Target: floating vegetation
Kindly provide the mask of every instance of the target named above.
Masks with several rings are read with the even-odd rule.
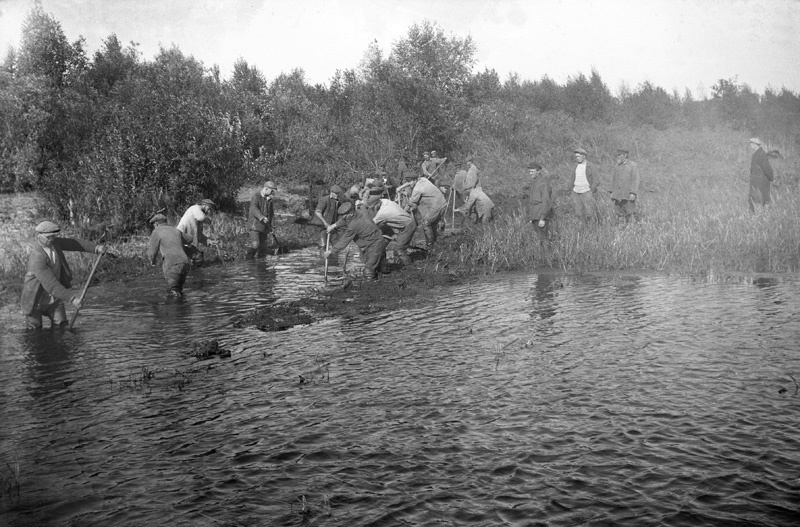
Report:
[[[238,315],[232,318],[231,322],[234,328],[253,327],[262,331],[280,331],[285,330],[297,325],[303,325],[313,323],[315,318],[298,306],[290,304],[275,304],[268,307],[257,308],[245,315]]]
[[[216,356],[223,358],[231,357],[231,352],[220,347],[218,340],[214,339],[215,340],[199,341],[194,342],[190,355],[200,360],[206,360]]]

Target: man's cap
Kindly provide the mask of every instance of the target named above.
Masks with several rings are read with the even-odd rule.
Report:
[[[430,155],[432,156],[438,153],[437,152],[436,150],[435,150],[431,150]]]
[[[579,147],[574,150],[574,153],[584,155],[582,156],[586,156],[588,155],[586,150],[582,148]]]
[[[629,150],[625,149],[617,149],[616,151],[617,155],[624,154],[624,155],[628,155],[629,154]]]
[[[371,206],[377,204],[381,199],[381,195],[379,194],[371,194],[367,197],[366,202],[366,206]]]
[[[61,231],[60,227],[56,224],[50,221],[41,221],[35,228],[35,231],[40,234],[49,235],[53,235]]]
[[[167,217],[163,214],[159,213],[152,215],[151,217],[148,221],[149,223],[154,224],[160,222],[165,222],[167,221]]]
[[[424,153],[423,151],[423,156],[429,156],[430,154],[430,152],[426,151]]]
[[[757,137],[754,137],[750,138],[749,142],[755,144],[759,146],[761,146],[761,140]]]
[[[473,156],[467,156],[464,161],[465,163],[469,163],[473,161]]]
[[[339,194],[343,192],[342,188],[340,186],[336,185],[332,185],[330,188],[330,192],[332,193]]]
[[[418,177],[416,173],[411,171],[406,171],[403,176],[403,180],[413,180],[418,178],[416,177]]]
[[[211,208],[215,208],[215,204],[212,200],[208,199],[203,199],[198,202],[198,205],[204,205]]]
[[[264,186],[273,190],[277,190],[278,187],[277,186],[274,182],[270,180],[265,183]]]
[[[376,195],[381,196],[384,192],[385,189],[383,185],[374,185],[376,186],[371,186],[369,189],[369,195]]]
[[[353,205],[351,202],[347,201],[343,203],[338,207],[337,212],[340,215],[344,215],[348,213],[352,210]]]
[[[543,167],[539,164],[534,162],[532,162],[528,164],[527,168],[530,170],[541,170],[542,168]]]
[[[356,195],[356,196],[360,193],[360,189],[359,185],[355,185],[351,186],[348,192],[348,194],[352,195]]]

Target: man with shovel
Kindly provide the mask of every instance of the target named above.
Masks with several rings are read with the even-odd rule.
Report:
[[[364,277],[371,279],[377,279],[379,266],[383,258],[387,242],[378,227],[372,220],[367,212],[362,210],[354,211],[352,203],[346,202],[339,206],[337,211],[339,216],[343,221],[346,227],[339,240],[323,254],[326,259],[344,249],[354,240],[360,250],[362,262],[364,263]],[[336,227],[332,225],[329,229],[331,231]]]
[[[68,325],[64,303],[69,303],[79,310],[82,305],[82,298],[70,291],[73,275],[63,253],[65,251],[73,251],[103,254],[107,253],[107,246],[77,239],[59,237],[60,227],[53,222],[43,221],[36,226],[36,241],[27,263],[27,270],[24,280],[20,303],[26,318],[26,327],[30,329],[42,329],[43,316],[47,316],[51,322],[51,327]]]

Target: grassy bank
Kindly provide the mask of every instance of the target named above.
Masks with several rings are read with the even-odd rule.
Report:
[[[746,202],[750,153],[741,137],[726,133],[660,132],[647,139],[647,148],[638,149],[648,157],[633,157],[639,164],[642,180],[639,198],[641,221],[618,227],[608,193],[612,165],[598,152],[599,168],[604,177],[597,197],[602,221],[586,226],[571,214],[569,188],[572,166],[566,155],[563,163],[548,169],[556,200],[550,251],[541,254],[522,209],[527,182],[526,171],[517,164],[505,164],[499,159],[483,170],[485,190],[498,202],[498,219],[487,227],[465,223],[460,234],[446,239],[420,265],[426,273],[491,272],[532,268],[550,268],[573,272],[649,270],[713,280],[733,275],[798,272],[800,266],[800,172],[793,147],[781,145],[783,158],[771,160],[776,171],[772,205],[750,214]],[[34,195],[4,195],[0,223],[0,291],[3,305],[16,304],[35,224],[49,215],[42,201]],[[239,212],[213,214],[211,228],[220,245],[208,249],[207,258],[211,263],[241,259],[248,241],[245,220],[247,202],[255,188],[244,188],[239,196]],[[108,242],[122,258],[103,262],[98,279],[123,279],[161,271],[148,265],[144,257],[150,229],[143,225],[141,232]],[[297,247],[315,243],[315,231],[293,223],[294,218],[308,213],[308,188],[279,190],[277,234],[282,242]],[[92,255],[72,255],[70,261],[79,284],[85,278],[92,263]],[[88,230],[69,225],[65,235],[79,237]],[[168,218],[174,226],[178,216]]]

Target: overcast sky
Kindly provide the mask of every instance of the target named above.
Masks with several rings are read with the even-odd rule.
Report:
[[[387,57],[394,42],[406,35],[409,27],[426,19],[437,23],[449,35],[472,36],[477,47],[477,70],[495,69],[503,81],[514,71],[523,79],[538,80],[546,75],[560,83],[580,72],[588,76],[594,66],[615,95],[623,82],[632,88],[647,80],[670,91],[690,89],[694,96],[709,96],[716,80],[736,77],[760,93],[768,86],[800,92],[800,0],[289,0],[42,0],[43,9],[57,19],[70,43],[83,35],[90,56],[112,32],[124,43],[137,42],[144,59],[152,60],[160,46],[175,46],[209,66],[217,63],[226,79],[231,75],[233,63],[240,57],[260,69],[268,80],[300,66],[305,72],[307,82],[327,84],[337,69],[357,68],[370,42],[376,41]],[[34,0],[0,0],[0,49],[4,55],[9,44],[18,48],[22,24]]]

